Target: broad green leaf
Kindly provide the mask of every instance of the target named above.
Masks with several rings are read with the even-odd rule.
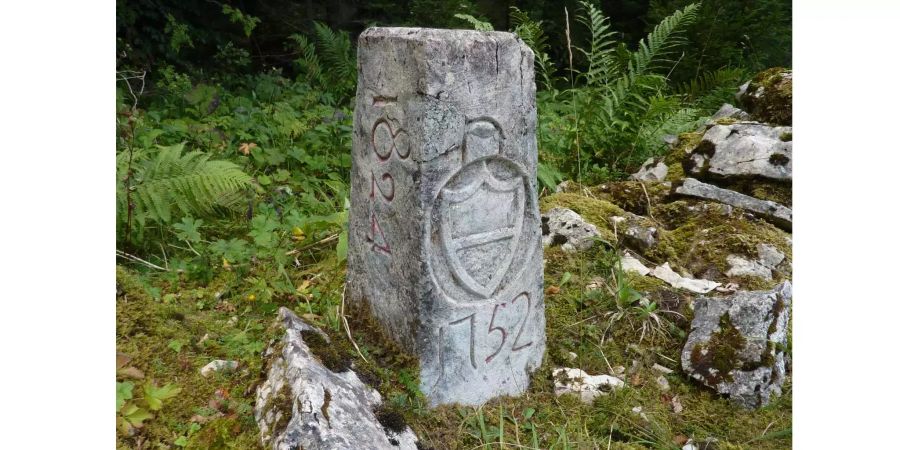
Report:
[[[127,382],[116,382],[116,410],[119,411],[127,400],[133,399],[133,390],[134,384],[131,382],[125,381]]]
[[[163,401],[171,398],[178,394],[181,390],[181,389],[170,383],[158,388],[149,383],[144,385],[144,399],[151,410],[155,411],[161,409]]]
[[[343,261],[346,259],[348,251],[348,233],[345,229],[339,236],[338,242],[336,247],[336,251],[337,255],[339,261]]]
[[[168,347],[177,353],[181,353],[180,352],[184,344],[184,342],[180,340],[177,339],[169,340]]]

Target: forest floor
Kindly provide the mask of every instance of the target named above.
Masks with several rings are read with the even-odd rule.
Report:
[[[704,449],[778,449],[790,447],[792,402],[790,375],[783,388],[784,394],[759,410],[743,410],[682,374],[679,361],[689,317],[659,312],[660,324],[654,327],[635,309],[620,311],[609,288],[625,282],[640,291],[654,290],[658,283],[644,283],[629,274],[627,280],[615,279],[618,250],[598,245],[588,251],[571,254],[554,247],[545,249],[547,352],[526,393],[518,398],[499,397],[478,408],[449,405],[430,410],[418,388],[416,361],[391,345],[365,317],[348,317],[353,337],[367,361],[354,350],[340,321],[345,265],[335,257],[312,254],[288,273],[299,287],[297,295],[275,298],[263,304],[251,293],[261,280],[280,277],[260,266],[247,269],[223,268],[207,283],[187,282],[179,273],[117,267],[117,350],[122,370],[137,369],[138,376],[125,376],[134,386],[133,403],[153,415],[128,436],[118,433],[118,448],[260,448],[258,430],[253,417],[256,386],[264,379],[262,351],[278,336],[274,324],[277,307],[284,306],[329,333],[339,352],[351,360],[356,372],[367,374],[391,410],[398,411],[419,437],[421,448],[448,449],[490,448],[591,449],[680,449],[690,439]],[[586,404],[572,395],[554,396],[553,368],[577,367],[591,374],[612,374],[623,369],[625,386]],[[155,410],[138,398],[141,387],[154,389],[170,383],[180,389]],[[200,368],[216,359],[238,361],[238,369],[201,375]],[[667,301],[678,303],[693,294],[672,290]],[[667,376],[658,371],[654,364],[672,369]]]

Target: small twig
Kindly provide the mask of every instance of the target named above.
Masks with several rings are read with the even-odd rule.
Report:
[[[367,363],[369,362],[362,353],[360,349],[351,334],[350,328],[345,313],[345,301],[346,285],[345,283],[342,293],[340,311],[341,318],[348,338],[354,347],[361,358]]]
[[[761,438],[766,435],[767,432],[770,427],[776,422],[772,421],[774,422],[770,422],[761,434],[760,437]]]
[[[294,255],[300,252],[319,245],[327,243],[333,241],[339,237],[340,233],[336,233],[320,240],[306,245],[302,247],[289,251],[286,254],[287,256]]]
[[[615,423],[616,422],[614,422],[610,424],[610,431],[608,441],[607,450],[610,450],[611,448],[611,442],[613,431],[613,427]]]
[[[196,256],[201,256],[202,258],[202,255],[192,247],[189,241],[185,241],[188,247]]]
[[[682,52],[682,53],[679,58],[675,63],[668,73],[665,78],[667,81],[669,80],[671,75],[677,66],[683,58],[685,56],[685,52]]]
[[[613,375],[615,372],[612,367],[607,358],[606,358],[601,346],[600,346],[595,343],[594,345],[597,347],[600,352],[602,357],[607,365],[610,374]]]
[[[136,111],[139,99],[139,98],[143,93],[145,86],[146,69],[145,71],[142,71],[140,76],[122,76],[118,77],[118,80],[125,81],[129,91],[134,100],[132,107],[132,111]],[[140,90],[136,95],[133,89],[129,80],[138,78],[141,82]],[[133,73],[139,73],[136,71],[126,71]],[[117,75],[124,73],[122,72],[117,72]]]
[[[644,181],[639,182],[642,188],[646,198],[648,207],[647,211],[650,218],[654,220],[657,220],[653,217],[652,212],[652,206],[650,198],[647,190],[643,182]]]
[[[164,247],[161,242],[159,245],[163,254],[163,258],[165,267],[167,270],[169,269],[166,252],[165,253]]]
[[[116,249],[117,256],[119,256],[129,260],[143,264],[151,268],[159,270],[168,272],[170,270],[168,269],[149,262],[138,257],[124,252],[120,250]]]

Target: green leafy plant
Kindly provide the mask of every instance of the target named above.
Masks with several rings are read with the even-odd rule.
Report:
[[[494,31],[493,25],[489,22],[480,20],[469,14],[456,13],[454,17],[462,20],[473,26],[475,30],[480,31]]]
[[[135,385],[132,381],[116,382],[116,395],[117,429],[125,435],[131,435],[135,430],[144,427],[144,422],[153,418],[151,411],[159,411],[163,406],[164,402],[171,399],[177,395],[181,389],[171,384],[158,387],[150,382],[144,382],[142,388],[143,395],[139,398],[135,398]]]
[[[250,185],[251,178],[232,162],[210,159],[210,155],[197,151],[183,153],[184,143],[169,146],[159,146],[154,150],[147,149],[123,151],[117,155],[117,219],[120,236],[130,236],[132,231],[139,235],[147,224],[170,224],[175,217],[189,215],[211,215],[218,209],[233,208],[241,202],[241,192]]]

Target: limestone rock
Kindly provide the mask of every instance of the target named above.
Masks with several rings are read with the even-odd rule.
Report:
[[[575,191],[575,183],[570,180],[564,180],[558,184],[554,190],[555,194],[556,193]]]
[[[759,256],[757,260],[750,260],[738,255],[728,255],[726,258],[730,268],[725,274],[729,276],[754,276],[768,280],[772,280],[772,271],[785,259],[785,255],[772,245],[761,243],[757,245],[757,251]]]
[[[614,389],[623,387],[625,385],[624,381],[612,376],[606,375],[597,375],[593,376],[580,369],[574,368],[557,368],[553,370],[554,386],[554,392],[556,396],[572,393],[578,395],[582,402],[589,404],[593,402],[596,397],[605,395]]]
[[[630,178],[637,181],[664,181],[668,173],[668,166],[660,159],[654,158],[650,158],[640,167],[639,171],[631,175]]]
[[[528,387],[530,373],[540,366],[545,347],[541,222],[537,196],[537,159],[534,54],[514,33],[375,27],[362,32],[358,40],[358,82],[353,132],[347,278],[347,305],[365,307],[399,348],[418,358],[420,388],[432,406],[447,403],[479,405],[496,396],[522,394]]]
[[[725,298],[697,298],[694,302],[694,316],[691,326],[691,330],[681,356],[682,367],[685,373],[729,398],[734,403],[747,408],[755,408],[766,405],[773,398],[780,395],[786,371],[785,350],[792,295],[791,282],[785,282],[771,291],[742,291]]]
[[[790,231],[792,227],[792,210],[784,206],[771,201],[766,201],[698,181],[692,178],[686,178],[680,185],[676,185],[673,191],[677,194],[717,201],[758,214],[780,227]]]
[[[751,114],[760,120],[771,123],[788,125],[792,125],[792,70],[783,68],[771,68],[756,75],[746,86],[743,92],[739,92],[739,101]]]
[[[560,245],[564,251],[573,252],[586,250],[592,247],[595,241],[600,235],[595,225],[584,220],[580,215],[569,209],[557,207],[552,209],[542,216],[542,239],[543,245],[548,246]]]
[[[375,413],[383,401],[379,393],[361,381],[356,373],[349,369],[336,373],[328,369],[313,353],[304,338],[304,334],[327,340],[327,336],[320,330],[305,323],[291,311],[283,307],[279,311],[279,323],[284,329],[284,336],[266,351],[268,377],[257,389],[254,411],[263,447],[279,450],[300,449],[357,449],[363,447],[373,449],[416,449],[417,438],[408,426],[395,424],[381,425]]]
[[[715,126],[721,122],[719,121],[725,122],[722,120],[746,121],[751,120],[751,115],[739,108],[727,103],[726,103],[721,106],[719,110],[710,117],[710,119],[706,121],[705,126],[701,127],[698,131],[703,132],[709,127]]]
[[[642,262],[633,256],[626,252],[621,258],[620,262],[622,270],[627,273],[630,272],[636,273],[642,276],[645,276],[649,274],[651,270],[645,266]]]
[[[652,226],[646,226],[636,223],[631,223],[626,227],[622,237],[622,242],[627,247],[635,250],[640,253],[645,254],[656,245],[659,239],[659,233],[657,228]]]
[[[213,372],[226,372],[235,370],[238,366],[238,361],[214,360],[209,363],[203,367],[200,371],[202,376],[206,377],[210,376]]]
[[[792,140],[788,138],[793,135],[791,127],[776,127],[753,122],[739,122],[727,125],[714,125],[705,132],[701,141],[684,161],[685,174],[696,177],[716,179],[761,177],[778,181],[792,181]]]
[[[696,279],[684,277],[678,274],[672,270],[668,262],[658,266],[651,271],[651,275],[662,280],[676,288],[683,289],[697,293],[707,293],[721,285],[721,283],[700,279]]]

